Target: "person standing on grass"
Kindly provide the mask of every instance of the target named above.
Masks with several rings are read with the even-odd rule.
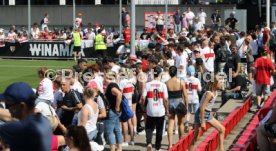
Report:
[[[72,38],[74,46],[73,50],[74,54],[74,60],[77,61],[76,58],[77,56],[80,60],[81,56],[80,54],[81,48],[81,37],[82,39],[81,35],[80,31],[81,33],[81,28],[79,27],[77,28],[75,28],[75,30],[73,34],[73,40]]]
[[[261,107],[261,101],[262,101],[261,97],[262,95],[264,96],[263,101],[266,101],[269,95],[270,91],[270,80],[271,74],[275,69],[274,65],[271,60],[271,59],[267,57],[267,53],[268,51],[264,49],[269,47],[262,48],[264,47],[260,47],[259,50],[262,56],[256,60],[252,69],[254,71],[255,75],[256,88],[257,102],[257,109],[260,109]]]
[[[216,128],[219,132],[219,140],[220,138],[219,147],[219,151],[224,151],[224,146],[223,144],[225,131],[225,127],[217,120],[212,116],[211,112],[216,99],[218,94],[218,90],[221,90],[222,88],[223,82],[216,76],[215,75],[214,81],[210,83],[210,85],[209,90],[204,93],[200,102],[199,109],[196,111],[195,116],[195,122],[194,120],[195,128],[195,132],[192,140],[189,147],[189,150],[192,151],[195,149],[195,146],[194,146],[197,140],[199,139],[200,129],[201,127],[201,130],[206,131],[206,122],[208,122],[212,127]]]

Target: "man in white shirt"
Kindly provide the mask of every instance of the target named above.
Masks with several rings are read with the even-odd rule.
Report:
[[[151,151],[152,145],[152,138],[154,129],[156,128],[156,137],[155,150],[159,150],[161,146],[162,137],[165,118],[165,114],[168,113],[168,92],[167,87],[164,83],[160,82],[158,77],[162,71],[160,67],[156,66],[154,69],[154,80],[150,82],[147,83],[144,89],[142,94],[142,98],[141,102],[143,107],[146,105],[147,120],[146,125],[146,135],[147,149]]]
[[[165,19],[163,15],[162,16],[160,11],[158,11],[157,14],[156,18],[155,16],[156,22],[156,26],[157,30],[159,33],[160,35],[162,32],[164,27]]]
[[[243,51],[243,45],[245,38],[245,32],[241,32],[240,35],[240,39],[236,41],[236,45],[238,49],[238,53],[241,59],[241,62],[243,62],[247,60],[243,58],[246,58],[246,55]]]
[[[78,16],[75,20],[75,28],[83,27],[82,26],[82,13],[78,13]]]
[[[195,17],[194,13],[192,12],[190,7],[187,8],[186,17],[187,17],[189,26],[192,26],[193,24],[193,20]]]
[[[205,69],[209,72],[214,72],[214,68],[215,54],[213,50],[213,48],[212,50],[209,46],[209,42],[210,41],[207,40],[203,41],[202,46],[203,48],[201,52],[203,56],[203,60]]]
[[[176,66],[179,71],[179,73],[178,77],[183,80],[184,80],[187,74],[187,68],[188,54],[185,50],[184,52],[185,47],[184,44],[179,44],[178,49],[178,55],[175,62],[176,62]]]
[[[204,26],[206,21],[207,16],[205,12],[204,13],[203,8],[198,9],[201,11],[199,12],[198,12],[197,16],[199,20],[199,22],[201,22]]]

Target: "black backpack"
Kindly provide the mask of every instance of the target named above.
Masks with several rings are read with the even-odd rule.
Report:
[[[229,55],[230,57],[230,53],[226,48],[222,47],[223,48],[219,48],[217,51],[217,60],[220,62],[227,62],[228,60]]]
[[[104,94],[102,92],[98,91],[98,95],[97,95],[94,100],[97,104],[98,103],[97,100],[98,97],[101,97],[103,101],[107,114],[110,108],[110,105]]]
[[[44,18],[43,18],[40,23],[40,25],[44,24]]]

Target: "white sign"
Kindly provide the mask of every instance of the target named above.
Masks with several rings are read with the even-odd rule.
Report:
[[[15,5],[15,0],[9,0],[9,5]]]
[[[59,0],[61,6],[62,5],[66,5],[66,0]]]

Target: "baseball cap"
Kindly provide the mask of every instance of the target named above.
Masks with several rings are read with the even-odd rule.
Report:
[[[85,86],[88,87],[98,89],[98,85],[96,81],[92,81],[90,82]]]
[[[36,94],[34,92],[32,88],[32,87],[27,84],[23,82],[17,82],[8,86],[4,92],[5,93],[0,94],[0,100],[10,101],[15,103],[26,102],[26,103],[33,100],[29,99]]]
[[[188,72],[190,75],[194,75],[195,74],[195,70],[194,66],[189,66],[188,68]]]

